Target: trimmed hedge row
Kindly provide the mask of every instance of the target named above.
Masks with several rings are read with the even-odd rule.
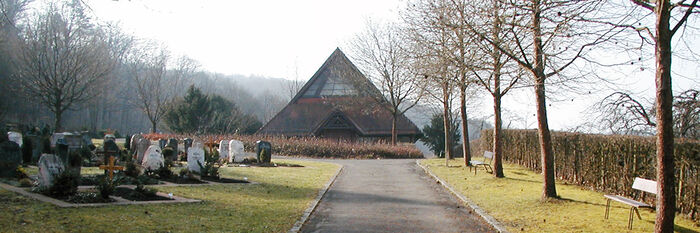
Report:
[[[656,154],[655,138],[649,137],[614,135],[597,135],[557,132],[552,132],[552,140],[555,162],[555,176],[566,182],[592,188],[596,190],[628,196],[642,199],[648,203],[655,203],[655,196],[631,189],[634,178],[639,177],[656,180]],[[686,214],[693,219],[700,220],[698,201],[700,197],[700,142],[680,139],[675,140],[675,164],[678,196],[677,200],[678,212]],[[541,171],[540,163],[541,159],[537,130],[503,130],[503,141],[504,161],[521,165],[535,171]],[[483,130],[480,139],[472,142],[472,151],[478,155],[482,155],[484,150],[491,151],[493,130]]]
[[[254,145],[256,141],[261,140],[269,141],[272,145],[272,153],[276,155],[299,156],[321,158],[347,158],[358,159],[381,158],[423,158],[422,153],[412,144],[399,145],[393,146],[389,144],[373,143],[361,143],[345,142],[329,139],[305,137],[303,138],[294,138],[267,136],[245,135],[208,135],[204,136],[159,134],[149,134],[144,137],[154,140],[162,138],[177,138],[181,140],[187,137],[201,139],[208,145],[218,145],[219,140],[226,140],[235,139],[243,142],[246,151],[254,151]]]

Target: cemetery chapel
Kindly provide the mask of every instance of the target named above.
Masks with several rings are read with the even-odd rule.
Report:
[[[291,137],[315,137],[328,138],[349,141],[391,141],[392,115],[389,109],[390,105],[375,86],[370,82],[346,56],[340,49],[336,49],[324,63],[286,106],[261,128],[257,133],[271,135],[281,135]],[[398,114],[396,124],[398,142],[414,142],[421,136],[421,132],[413,122],[402,114]]]

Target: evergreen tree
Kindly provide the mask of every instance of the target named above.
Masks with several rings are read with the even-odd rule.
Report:
[[[440,157],[444,157],[445,147],[445,137],[443,119],[443,114],[439,113],[441,114],[436,114],[432,117],[429,125],[424,126],[422,130],[424,135],[420,140],[428,145],[428,146],[434,153]],[[453,145],[458,146],[459,144],[460,134],[458,130],[458,125],[454,118],[451,121],[451,126],[450,126],[453,143]]]

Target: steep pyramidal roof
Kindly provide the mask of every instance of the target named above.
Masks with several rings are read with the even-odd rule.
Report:
[[[361,137],[385,137],[391,135],[391,125],[392,117],[390,111],[385,108],[388,103],[384,102],[377,102],[375,98],[367,97],[368,93],[378,95],[379,91],[350,61],[340,49],[336,49],[311,78],[285,107],[259,130],[258,133],[265,134],[277,134],[289,136],[322,136],[324,130],[347,131]],[[413,136],[420,135],[420,130],[407,118],[402,114],[397,117],[397,132],[399,136]]]

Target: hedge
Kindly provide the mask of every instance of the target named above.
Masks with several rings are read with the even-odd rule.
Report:
[[[555,176],[559,179],[569,183],[591,188],[595,190],[642,199],[648,203],[655,203],[655,196],[631,189],[634,178],[639,177],[656,180],[656,154],[655,138],[651,137],[612,135],[598,135],[560,132],[553,132],[552,136],[555,164]],[[698,207],[700,176],[700,142],[690,140],[676,139],[674,156],[676,172],[677,210],[695,220],[699,220]],[[521,165],[535,171],[541,171],[540,163],[541,159],[537,130],[503,130],[503,143],[504,161]],[[493,130],[483,130],[480,139],[471,142],[474,154],[481,155],[485,149],[491,151]]]
[[[389,144],[376,143],[346,142],[329,139],[306,137],[282,137],[268,136],[246,135],[208,135],[204,136],[184,135],[162,134],[149,134],[143,136],[152,140],[156,140],[162,138],[177,138],[181,140],[187,137],[200,139],[210,146],[218,145],[218,141],[234,139],[242,141],[246,151],[254,152],[254,146],[256,141],[261,140],[269,141],[272,145],[272,153],[276,155],[297,156],[320,158],[348,158],[357,159],[380,158],[423,158],[422,153],[412,144],[406,144],[393,146]]]

